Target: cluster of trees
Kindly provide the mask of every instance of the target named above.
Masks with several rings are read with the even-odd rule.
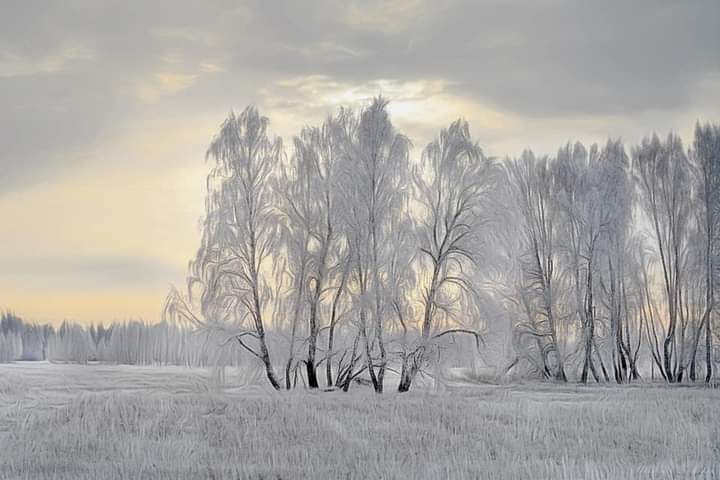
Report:
[[[694,381],[702,352],[705,382],[712,378],[714,283],[717,271],[720,176],[720,131],[717,126],[697,125],[693,147],[686,152],[679,137],[671,133],[664,141],[654,135],[627,151],[620,140],[609,140],[603,148],[594,145],[588,150],[581,144],[563,146],[554,157],[536,158],[529,150],[519,159],[505,161],[509,180],[519,207],[518,240],[511,255],[517,259],[513,303],[519,321],[515,327],[518,354],[544,376],[566,380],[566,362],[581,366],[580,381],[587,382],[589,374],[595,380],[626,382],[640,377],[639,364],[641,346],[649,353],[650,373],[671,382],[682,381],[686,374]]]
[[[510,343],[500,371],[563,380],[627,382],[645,375],[673,382],[696,378],[701,368],[707,381],[712,377],[713,330],[720,204],[720,133],[717,126],[697,126],[693,146],[686,152],[678,136],[650,137],[628,150],[620,140],[610,140],[603,146],[564,145],[555,156],[538,157],[528,150],[520,158],[501,160],[486,157],[462,119],[452,123],[423,149],[420,161],[410,160],[411,142],[393,126],[384,98],[357,112],[344,108],[317,127],[304,127],[288,149],[268,132],[268,120],[252,107],[228,117],[206,153],[211,163],[201,245],[190,268],[187,293],[171,290],[164,315],[217,335],[220,347],[235,343],[260,364],[274,389],[293,388],[299,380],[314,389],[322,385],[347,390],[354,379],[365,380],[382,393],[387,371],[399,377],[398,390],[408,391],[416,378],[449,343],[485,350],[485,339],[499,323],[510,326]]]
[[[151,324],[140,321],[118,322],[108,326],[91,324],[88,328],[65,320],[57,329],[50,325],[38,325],[26,322],[10,311],[0,315],[0,362],[10,362],[18,360],[86,363],[92,361],[137,365],[172,365],[198,367],[240,365],[240,348],[218,349],[216,341],[205,332],[194,331],[185,327],[164,322]]]

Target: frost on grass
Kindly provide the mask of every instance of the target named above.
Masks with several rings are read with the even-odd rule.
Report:
[[[349,394],[295,392],[276,394],[267,389],[216,389],[208,372],[186,369],[50,365],[29,367],[22,365],[1,367],[3,377],[22,374],[24,387],[5,395],[0,417],[0,478],[55,479],[186,478],[491,478],[495,479],[528,478],[715,478],[720,472],[720,422],[714,412],[720,399],[718,389],[645,386],[577,387],[536,384],[484,387],[457,387],[440,395],[426,390],[380,396],[367,389],[354,388]]]

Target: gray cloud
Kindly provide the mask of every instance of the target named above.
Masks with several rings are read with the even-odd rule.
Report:
[[[147,112],[159,112],[191,118],[194,112],[226,110],[259,100],[259,89],[278,80],[307,75],[322,75],[355,84],[381,79],[399,80],[442,79],[454,93],[500,110],[530,117],[557,117],[565,115],[632,115],[652,110],[668,111],[691,108],[698,83],[720,69],[720,4],[716,0],[579,2],[567,0],[504,2],[494,0],[440,3],[420,0],[400,2],[263,1],[198,3],[166,0],[157,2],[4,2],[0,25],[0,107],[5,114],[0,122],[0,192],[80,166],[89,147],[128,123],[141,122]],[[706,101],[718,103],[720,94],[716,89]]]

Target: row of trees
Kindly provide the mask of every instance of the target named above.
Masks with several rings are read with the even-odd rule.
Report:
[[[708,382],[712,376],[714,283],[717,261],[720,160],[720,133],[717,126],[697,126],[693,147],[686,152],[678,136],[650,137],[628,151],[620,140],[609,140],[604,147],[567,144],[553,157],[538,157],[528,150],[519,158],[500,161],[486,157],[462,120],[455,121],[423,149],[420,162],[410,160],[411,142],[393,127],[384,98],[379,98],[357,113],[345,108],[316,127],[304,127],[287,152],[280,139],[270,137],[267,119],[251,107],[225,121],[206,154],[211,163],[201,246],[190,268],[187,295],[173,289],[167,300],[165,316],[216,334],[222,346],[234,343],[259,362],[274,389],[291,388],[301,379],[314,389],[323,384],[347,390],[353,379],[366,379],[378,393],[384,390],[386,372],[397,373],[399,391],[407,391],[443,346],[466,336],[479,351],[499,323],[510,324],[512,348],[497,362],[504,370],[563,380],[627,382],[649,373],[673,382],[695,377],[701,364]]]
[[[544,376],[566,380],[565,363],[569,358],[582,365],[580,380],[586,382],[589,374],[596,380],[624,382],[640,377],[638,364],[641,346],[645,346],[651,358],[651,370],[669,382],[682,381],[686,372],[695,381],[699,350],[704,350],[705,380],[712,377],[714,282],[717,266],[720,160],[720,134],[718,127],[697,125],[693,148],[686,152],[679,137],[671,134],[664,141],[653,135],[627,153],[620,140],[610,141],[602,148],[592,146],[589,151],[580,144],[561,148],[555,157],[537,158],[529,151],[519,159],[505,162],[519,205],[520,220],[517,224],[521,240],[515,252],[518,262],[515,299],[526,320],[515,327],[523,345],[518,349]]]
[[[153,324],[137,321],[113,323],[109,326],[92,324],[88,327],[65,321],[57,328],[47,325],[37,325],[25,322],[9,311],[0,315],[0,362],[10,362],[18,360],[33,361],[47,360],[57,362],[70,362],[85,363],[92,361],[137,365],[172,365],[198,367],[240,365],[240,352],[238,348],[218,349],[215,339],[209,338],[207,332],[201,332],[164,322]]]

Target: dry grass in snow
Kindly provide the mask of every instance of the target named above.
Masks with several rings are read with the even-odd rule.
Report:
[[[352,479],[437,478],[539,479],[720,478],[720,389],[648,386],[636,387],[583,387],[548,385],[464,386],[437,393],[425,391],[377,396],[361,386],[348,393],[273,393],[259,387],[213,388],[210,371],[167,368],[17,364],[0,366],[0,478],[51,479],[187,478],[274,479],[312,478]],[[239,381],[237,375],[228,375],[228,385]]]

